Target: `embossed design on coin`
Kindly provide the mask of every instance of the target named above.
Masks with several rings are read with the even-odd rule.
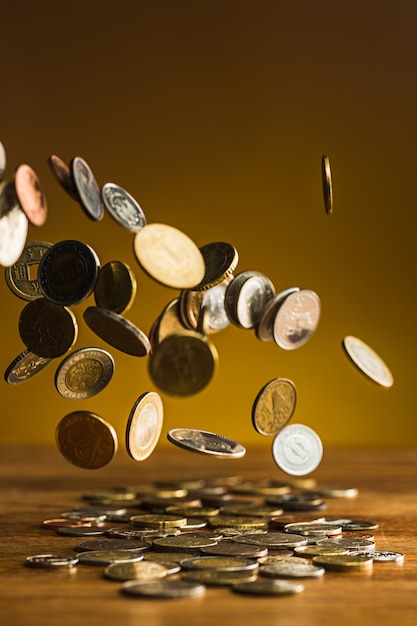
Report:
[[[82,411],[77,411],[63,416],[56,429],[56,440],[57,446],[62,455],[72,464],[85,469],[94,469],[102,467],[110,462],[117,450],[117,436],[113,427],[102,418],[94,413]]]
[[[288,423],[294,412],[296,404],[296,389],[292,381],[284,378],[275,378],[269,382],[261,389],[256,398],[252,410],[252,420],[254,428],[262,435],[275,435]]]
[[[80,157],[74,157],[71,162],[70,167],[75,185],[81,201],[81,206],[84,210],[87,216],[94,221],[98,221],[102,219],[104,211],[102,206],[100,189],[91,169],[84,159]]]
[[[388,367],[378,354],[359,338],[352,336],[346,336],[342,344],[346,354],[354,365],[371,380],[384,387],[388,388],[392,386],[394,382],[393,376]]]
[[[17,196],[22,209],[30,223],[38,227],[45,224],[47,217],[47,205],[46,198],[43,192],[38,176],[29,165],[23,164],[17,168],[15,175],[15,187]]]
[[[43,298],[39,298],[27,304],[21,312],[19,320],[19,333],[22,340],[26,347],[37,355],[46,358],[55,358],[61,356],[71,348],[77,338],[78,332],[78,326],[75,316],[71,310],[48,301]]]
[[[84,312],[83,316],[87,325],[92,331],[109,344],[121,351],[134,356],[142,357],[147,355],[150,350],[150,343],[148,338],[143,331],[138,328],[132,323],[116,313],[112,311],[98,307],[88,307]]]
[[[333,191],[330,161],[329,157],[327,155],[323,155],[321,164],[322,166],[322,178],[323,194],[325,209],[327,214],[333,214]]]
[[[58,392],[65,398],[75,400],[81,400],[94,396],[104,389],[110,381],[113,375],[114,369],[114,361],[110,353],[100,348],[82,348],[69,355],[61,362],[56,371],[55,378],[55,385]]]
[[[272,449],[273,458],[275,462],[283,471],[296,476],[308,474],[318,467],[322,458],[323,450],[322,444],[318,435],[310,428],[301,424],[293,424],[287,426],[276,435],[273,442]]]
[[[4,182],[0,184],[0,264],[6,267],[13,265],[18,260],[22,253],[25,245],[28,229],[28,220],[21,208],[16,195],[14,184]]]
[[[65,555],[47,554],[40,555],[36,555],[27,557],[25,561],[26,566],[36,568],[71,568],[77,565],[79,561],[77,557]]]
[[[210,432],[201,430],[182,428],[176,428],[169,431],[167,435],[168,440],[178,446],[191,451],[220,457],[235,458],[240,458],[245,455],[246,449],[240,444],[226,437]]]
[[[232,275],[237,265],[239,259],[237,250],[231,244],[224,242],[214,242],[205,245],[200,248],[201,253],[204,260],[205,271],[202,279],[198,285],[194,287],[196,290],[203,289],[209,289],[223,282],[228,276]]]
[[[27,349],[26,349],[17,356],[7,368],[4,375],[5,381],[9,384],[16,385],[24,382],[28,380],[44,369],[51,361],[51,358],[40,357]]]
[[[130,413],[126,429],[126,448],[128,453],[134,460],[141,461],[149,457],[158,443],[163,423],[163,406],[161,397],[155,392],[146,392],[137,399]]]
[[[30,301],[42,297],[37,278],[37,272],[33,271],[39,264],[47,250],[53,245],[51,243],[42,241],[32,241],[26,244],[20,257],[14,264],[5,269],[5,276],[6,282],[9,288],[15,295],[24,300]]]
[[[55,155],[51,155],[47,161],[51,172],[57,181],[68,195],[77,202],[81,204],[81,199],[76,188],[70,169],[62,159]]]
[[[107,210],[113,219],[130,232],[136,233],[146,225],[146,218],[144,213],[137,201],[125,190],[121,187],[113,183],[106,183],[101,190],[102,199]]]
[[[280,307],[275,318],[273,326],[273,337],[277,345],[287,350],[290,350],[298,348],[307,342],[315,331],[319,322],[321,310],[321,305],[319,297],[314,291],[306,289],[302,289],[294,293],[289,295],[284,301]]]
[[[120,261],[110,261],[101,267],[94,289],[94,297],[96,305],[102,308],[111,310],[119,314],[121,314],[129,309],[135,298],[137,285],[135,277],[133,272],[128,265]]]

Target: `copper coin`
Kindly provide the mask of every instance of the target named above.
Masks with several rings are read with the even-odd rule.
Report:
[[[48,159],[48,164],[53,175],[57,181],[71,198],[80,204],[81,200],[75,185],[70,169],[66,163],[56,155],[51,155]]]
[[[23,164],[17,168],[15,175],[15,183],[16,193],[21,207],[26,216],[31,224],[35,226],[41,226],[46,222],[47,216],[47,202],[38,177],[34,170],[29,165]]]
[[[66,415],[58,424],[56,430],[56,441],[58,449],[67,461],[78,467],[86,469],[94,469],[102,467],[111,461],[117,449],[117,436],[113,427],[102,418],[94,413],[83,411],[77,411]]]
[[[84,312],[84,319],[88,327],[103,340],[119,350],[128,354],[139,357],[146,356],[150,350],[150,343],[148,337],[132,323],[116,313],[112,311],[98,307],[88,307]]]
[[[76,319],[73,313],[68,309],[41,298],[28,303],[21,312],[19,320],[19,333],[23,342],[29,350],[40,357],[49,358],[55,358],[62,355],[69,350],[76,340],[78,333],[78,327]]]

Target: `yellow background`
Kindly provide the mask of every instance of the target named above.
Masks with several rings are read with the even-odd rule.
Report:
[[[410,1],[212,0],[133,1],[73,0],[68,3],[29,0],[1,7],[1,52],[0,138],[7,152],[6,180],[12,179],[15,166],[27,162],[39,175],[48,201],[49,217],[45,227],[29,229],[28,240],[80,239],[94,247],[102,263],[122,259],[133,268],[139,285],[136,300],[126,317],[146,332],[176,291],[157,284],[143,273],[133,255],[133,237],[106,214],[101,222],[91,222],[51,176],[46,157],[55,153],[67,162],[77,155],[88,161],[100,186],[111,181],[123,186],[140,202],[149,222],[163,222],[181,229],[200,246],[213,241],[228,241],[238,249],[240,260],[236,272],[251,269],[268,274],[278,291],[292,285],[316,290],[322,300],[322,319],[310,342],[290,353],[256,339],[254,333],[232,327],[212,337],[220,356],[218,375],[208,388],[191,398],[171,398],[162,394],[166,415],[160,445],[167,445],[166,432],[173,427],[193,427],[221,433],[249,447],[264,446],[267,455],[273,440],[256,433],[251,424],[251,406],[260,388],[273,377],[289,377],[296,385],[299,400],[292,421],[307,424],[319,434],[325,446],[404,446],[417,444],[415,375],[417,302],[416,290],[417,130],[417,73],[416,4]],[[56,424],[67,413],[79,409],[92,410],[113,424],[123,447],[127,415],[139,394],[155,388],[147,373],[147,361],[110,349],[117,363],[113,380],[100,395],[79,403],[62,398],[53,387],[58,359],[29,382],[12,387],[1,381],[0,441],[8,442],[53,442]],[[341,341],[347,333],[362,338],[387,362],[396,380],[391,390],[378,387],[360,374],[342,352]],[[1,371],[24,349],[18,333],[18,319],[25,302],[12,295],[3,279],[0,283],[1,311]],[[321,184],[321,155],[330,155],[334,188],[334,215],[325,214]],[[80,327],[76,348],[91,345],[107,346],[85,327],[81,313],[94,299],[73,307]]]

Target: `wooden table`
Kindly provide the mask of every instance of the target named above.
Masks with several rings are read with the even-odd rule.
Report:
[[[339,626],[382,624],[400,626],[417,623],[417,450],[325,450],[323,461],[314,475],[320,484],[359,488],[359,495],[352,499],[327,499],[326,517],[373,520],[380,524],[375,533],[376,549],[399,551],[405,554],[404,564],[375,563],[372,573],[349,574],[328,572],[320,579],[304,579],[304,592],[292,596],[274,597],[252,597],[234,593],[228,588],[208,587],[205,594],[199,598],[159,600],[128,597],[120,593],[120,583],[103,578],[103,568],[81,565],[71,570],[30,569],[23,564],[27,556],[43,553],[74,553],[74,546],[81,540],[71,537],[63,537],[41,527],[41,522],[83,503],[82,494],[94,489],[210,474],[239,474],[248,479],[284,477],[273,462],[268,448],[248,451],[243,459],[225,461],[187,452],[173,447],[158,448],[148,460],[136,464],[122,449],[108,466],[99,470],[82,470],[67,463],[55,448],[4,446],[0,447],[1,469],[1,513],[0,620],[1,626],[36,625],[134,625],[159,626],[163,624],[218,625],[228,624],[261,626],[268,624]]]

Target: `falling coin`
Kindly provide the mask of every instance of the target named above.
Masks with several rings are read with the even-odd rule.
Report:
[[[169,430],[167,437],[169,441],[180,447],[191,451],[220,457],[231,458],[240,458],[245,455],[246,449],[240,444],[221,435],[201,430],[182,428],[178,428]]]
[[[74,157],[70,163],[70,167],[77,192],[81,201],[81,206],[89,218],[95,221],[101,220],[103,216],[103,210],[100,189],[91,169],[84,159],[80,157]]]
[[[42,297],[37,278],[37,271],[39,264],[47,250],[53,245],[48,242],[35,240],[27,243],[24,247],[22,253],[15,263],[5,269],[5,277],[7,285],[13,294],[22,299],[29,301]]]
[[[232,275],[237,265],[239,257],[236,249],[231,244],[224,242],[214,242],[205,245],[200,248],[201,253],[204,260],[205,270],[204,276],[200,283],[194,289],[201,290],[210,289],[226,280],[228,276]]]
[[[329,157],[323,154],[321,163],[322,167],[322,179],[323,193],[325,209],[327,214],[333,214],[333,191],[331,170]]]
[[[78,325],[74,314],[70,309],[48,301],[43,298],[39,298],[28,303],[21,312],[19,320],[19,333],[23,342],[28,349],[40,357],[49,358],[55,358],[61,356],[70,349],[76,340],[78,333]]]
[[[3,182],[0,185],[0,264],[6,267],[13,265],[18,260],[22,253],[25,245],[28,229],[28,220],[20,205],[16,195],[14,184]]]
[[[352,336],[346,336],[342,344],[346,354],[354,365],[371,380],[380,385],[387,388],[391,387],[394,382],[393,375],[385,363],[378,354],[359,338]]]
[[[135,298],[137,285],[135,277],[133,272],[128,265],[120,261],[110,261],[101,267],[94,288],[94,297],[96,305],[102,308],[111,310],[119,314],[121,314],[130,308]]]
[[[77,411],[64,416],[58,424],[56,430],[56,440],[57,446],[62,455],[72,464],[85,469],[96,469],[102,467],[111,461],[117,449],[117,436],[113,427],[102,418],[94,413],[83,411]]]
[[[6,154],[5,149],[1,141],[0,144],[0,183],[2,182],[4,174],[6,167]]]
[[[275,378],[266,384],[259,392],[254,402],[252,410],[252,422],[254,427],[257,432],[263,435],[276,435],[290,420],[294,412],[296,404],[296,390],[294,384],[290,380],[283,378]]]
[[[287,297],[279,308],[273,324],[273,338],[277,345],[286,350],[292,350],[300,347],[306,343],[315,331],[319,322],[321,311],[321,305],[319,297],[314,291],[307,289],[301,289],[296,292],[291,294]]]
[[[121,187],[113,183],[106,183],[101,190],[102,197],[105,207],[113,219],[123,227],[131,232],[136,233],[146,225],[146,218],[142,209],[135,199],[125,190]]]
[[[16,357],[7,368],[4,375],[5,381],[9,384],[14,385],[22,383],[30,379],[45,368],[53,360],[50,358],[40,357],[27,349],[26,349]]]
[[[83,314],[84,320],[89,328],[102,339],[114,347],[121,351],[134,356],[142,357],[147,355],[150,350],[150,343],[148,338],[143,331],[138,328],[132,323],[113,311],[99,307],[88,307]]]
[[[45,224],[47,217],[47,202],[37,175],[29,165],[23,164],[16,169],[15,176],[15,187],[17,196],[22,209],[30,223],[38,227]]]
[[[287,426],[275,436],[272,446],[272,452],[274,461],[281,469],[289,474],[298,476],[307,474],[313,471],[320,463],[323,452],[323,448],[322,443],[318,435],[310,428],[301,424],[293,424]]]
[[[47,161],[51,172],[57,181],[68,195],[74,200],[79,203],[81,203],[81,199],[74,182],[70,169],[62,159],[55,155],[51,155]]]
[[[112,378],[114,370],[114,361],[111,355],[106,350],[99,348],[82,348],[69,355],[61,362],[56,371],[55,378],[55,386],[58,392],[67,399],[78,400],[89,398],[97,394],[105,388]]]
[[[130,413],[126,429],[126,448],[128,453],[134,460],[141,461],[149,457],[158,443],[163,423],[163,406],[161,397],[155,392],[146,392],[137,399]]]

